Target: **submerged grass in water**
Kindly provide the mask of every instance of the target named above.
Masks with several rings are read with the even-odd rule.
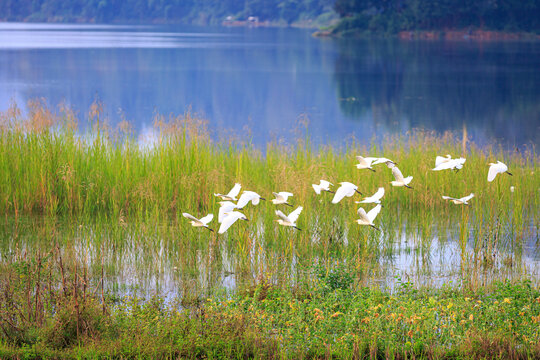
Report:
[[[408,282],[401,283],[394,293],[367,288],[351,289],[352,277],[341,265],[329,270],[323,267],[313,267],[314,281],[289,288],[272,286],[266,279],[230,298],[215,296],[186,307],[155,296],[146,300],[131,296],[113,300],[98,293],[102,286],[99,281],[91,282],[86,267],[70,263],[58,250],[31,260],[20,258],[11,265],[2,267],[1,277],[4,291],[0,297],[0,356],[5,359],[34,358],[235,358],[413,358],[424,359],[470,358],[531,359],[540,357],[540,290],[526,281],[517,283],[495,282],[492,287],[470,290],[444,287],[440,289],[417,290]]]

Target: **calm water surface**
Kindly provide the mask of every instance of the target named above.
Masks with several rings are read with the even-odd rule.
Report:
[[[225,137],[225,129],[244,135],[251,128],[251,141],[258,145],[280,138],[291,140],[300,135],[297,130],[299,118],[309,118],[309,133],[316,144],[340,145],[352,135],[365,142],[391,134],[401,133],[414,128],[424,128],[443,132],[449,130],[461,131],[464,125],[476,143],[484,144],[496,139],[509,149],[531,143],[537,145],[540,135],[540,42],[405,41],[391,40],[337,40],[312,38],[311,30],[262,28],[225,28],[173,26],[117,26],[2,23],[0,27],[0,110],[5,110],[14,99],[21,106],[31,99],[41,96],[54,106],[65,100],[85,119],[90,105],[96,98],[100,98],[113,125],[123,118],[132,122],[139,135],[151,133],[154,113],[181,114],[189,109],[206,117],[216,139]]]

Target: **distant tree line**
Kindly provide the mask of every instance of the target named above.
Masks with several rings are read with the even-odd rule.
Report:
[[[505,31],[522,31],[540,33],[540,0],[480,0],[476,1],[456,0],[335,0],[334,10],[343,18],[336,28],[335,32],[377,32],[396,33],[403,30],[425,30],[464,29],[469,28]]]
[[[333,12],[332,8],[335,0],[0,0],[0,20],[7,21],[44,21],[67,22],[97,22],[101,23],[118,22],[161,22],[215,24],[220,23],[229,15],[234,20],[244,20],[251,16],[256,16],[261,21],[270,21],[286,23],[314,19],[324,13]]]
[[[261,21],[269,21],[285,24],[327,18],[336,13],[342,18],[333,32],[342,33],[372,32],[379,33],[396,33],[403,30],[430,30],[476,28],[507,31],[524,31],[540,33],[540,0],[480,0],[476,1],[456,0],[0,0],[0,21],[96,22],[101,23],[121,22],[144,23],[157,22],[211,24],[219,24],[228,17],[233,20],[245,20],[250,16],[256,16]]]

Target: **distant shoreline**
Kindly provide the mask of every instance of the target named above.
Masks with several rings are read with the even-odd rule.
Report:
[[[401,31],[393,35],[389,35],[389,37],[395,37],[402,40],[443,40],[458,41],[463,40],[486,41],[509,41],[532,40],[540,40],[540,34],[527,33],[523,32],[507,32],[491,30],[481,30],[451,29],[449,30],[415,30]],[[330,30],[321,30],[314,33],[313,36],[318,37],[327,37],[338,38],[345,37],[349,38],[362,37],[379,36],[379,34],[371,33],[359,33],[352,35],[343,36],[339,33],[335,33]]]

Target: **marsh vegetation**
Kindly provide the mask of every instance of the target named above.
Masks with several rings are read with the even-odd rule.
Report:
[[[149,141],[136,138],[125,121],[116,130],[108,127],[100,103],[95,103],[88,114],[93,130],[81,135],[77,130],[77,117],[69,108],[51,109],[36,100],[24,116],[15,104],[0,116],[0,252],[2,297],[0,302],[1,346],[5,358],[50,352],[51,357],[78,356],[147,357],[359,357],[371,355],[397,357],[481,356],[496,346],[502,357],[531,358],[538,355],[540,311],[538,230],[539,204],[538,156],[534,147],[507,153],[496,146],[479,148],[461,134],[437,134],[419,131],[362,144],[350,140],[340,148],[310,146],[307,126],[298,123],[296,143],[290,144],[276,141],[261,149],[248,142],[215,140],[204,120],[190,114],[155,118],[155,137]],[[305,207],[297,223],[302,231],[276,225],[275,206],[268,201],[243,209],[250,221],[234,225],[223,236],[192,226],[180,215],[184,211],[199,217],[219,211],[215,192],[227,192],[235,182],[270,199],[273,191],[291,191],[290,204]],[[356,184],[366,197],[382,186],[387,190],[376,222],[381,231],[355,224],[358,198],[346,198],[338,204],[331,204],[331,194],[316,195],[311,186],[322,178],[336,184],[344,180]],[[397,162],[404,174],[414,174],[413,189],[391,188],[392,173],[384,166],[373,172],[355,168],[356,155],[384,156]],[[461,171],[433,172],[435,156],[447,154],[468,159]],[[488,162],[505,161],[513,175],[486,182]],[[457,206],[442,199],[442,194],[459,197],[475,192],[469,206]],[[142,347],[153,338],[155,346]]]

